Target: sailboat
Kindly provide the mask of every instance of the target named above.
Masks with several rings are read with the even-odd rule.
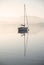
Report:
[[[24,38],[24,56],[26,56],[26,50],[28,42],[28,33],[29,29],[27,16],[26,13],[25,3],[24,5],[24,24],[21,24],[20,28],[19,26],[18,29],[18,33],[23,34]],[[26,35],[25,35],[27,32],[27,40],[25,37]],[[27,22],[27,27],[25,23],[25,22]],[[26,16],[26,21],[25,19]],[[26,39],[26,40],[25,41],[25,39]]]
[[[21,24],[21,26],[18,28],[18,33],[28,33],[29,29],[28,29],[28,19],[27,19],[27,15],[26,15],[26,8],[25,8],[25,4],[24,4],[24,24]],[[27,21],[27,27],[25,23],[25,16]],[[25,15],[26,15],[26,16]]]

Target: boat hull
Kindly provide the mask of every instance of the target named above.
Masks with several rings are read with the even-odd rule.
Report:
[[[28,31],[28,27],[19,27],[18,29],[18,33],[27,33]]]

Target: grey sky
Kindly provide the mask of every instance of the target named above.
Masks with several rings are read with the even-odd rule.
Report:
[[[23,16],[24,12],[23,8],[24,9],[23,7],[25,2],[26,5],[27,13],[29,16],[37,16],[43,18],[44,18],[44,0],[0,0],[0,16],[13,17],[17,16],[15,17],[19,16]]]

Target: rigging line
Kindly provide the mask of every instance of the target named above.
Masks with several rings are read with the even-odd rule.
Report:
[[[28,23],[28,19],[26,9],[25,7],[25,11],[26,17],[27,25],[29,28]]]
[[[27,25],[28,27],[28,21],[27,14],[26,15]]]
[[[26,17],[27,25],[29,28],[28,24],[28,20],[27,16],[26,7],[24,3],[24,26],[25,24],[25,15]]]

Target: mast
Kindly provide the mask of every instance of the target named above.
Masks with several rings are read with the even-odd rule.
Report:
[[[24,28],[25,26],[25,3],[24,5]]]

